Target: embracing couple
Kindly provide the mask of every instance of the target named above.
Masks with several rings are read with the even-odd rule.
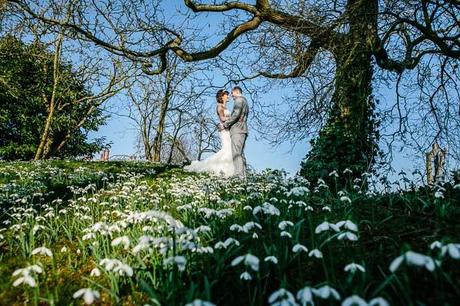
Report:
[[[235,176],[246,179],[246,160],[244,154],[244,148],[248,133],[247,120],[249,109],[247,99],[243,96],[241,87],[235,86],[231,93],[234,103],[232,113],[227,108],[227,103],[229,99],[229,93],[224,90],[219,90],[216,95],[217,104],[216,109],[217,115],[220,121],[218,125],[219,133],[221,141],[221,149],[217,152],[204,160],[200,161],[194,161],[188,166],[184,167],[185,170],[196,172],[205,172],[226,177]]]

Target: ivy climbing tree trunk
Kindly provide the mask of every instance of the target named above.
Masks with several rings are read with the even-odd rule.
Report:
[[[319,177],[326,178],[331,171],[335,170],[342,172],[347,168],[353,171],[354,176],[360,176],[361,172],[369,171],[378,153],[378,142],[377,122],[374,111],[375,105],[372,95],[372,79],[373,75],[372,58],[372,39],[376,27],[377,13],[377,1],[351,0],[348,3],[348,11],[349,31],[344,37],[340,44],[336,45],[333,51],[336,63],[335,91],[332,97],[332,105],[327,122],[320,132],[318,137],[312,141],[312,149],[302,162],[300,174],[311,179],[315,179]]]

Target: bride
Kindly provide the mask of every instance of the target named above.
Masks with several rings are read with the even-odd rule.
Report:
[[[219,131],[221,142],[221,149],[217,152],[204,160],[198,161],[192,161],[191,165],[184,167],[185,171],[200,172],[205,172],[226,177],[232,176],[234,174],[234,170],[231,146],[231,139],[229,130],[224,129]],[[229,93],[223,90],[219,90],[216,95],[217,104],[216,108],[217,114],[221,123],[225,122],[230,117],[230,111],[226,107],[229,97]]]

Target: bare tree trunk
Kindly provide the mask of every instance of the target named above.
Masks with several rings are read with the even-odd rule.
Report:
[[[153,161],[159,162],[161,158],[161,150],[162,142],[165,126],[166,120],[166,116],[169,108],[169,104],[171,96],[170,88],[171,82],[169,71],[167,71],[166,79],[166,91],[162,105],[160,111],[159,117],[159,121],[156,129],[156,133],[153,144]]]
[[[171,142],[171,147],[167,163],[170,164],[172,161],[173,154],[175,147],[177,139],[178,134],[181,129],[182,117],[182,112],[180,112],[178,121],[177,128],[174,132]]]
[[[34,160],[38,160],[44,158],[45,148],[48,143],[48,152],[49,150],[50,136],[51,127],[54,116],[56,106],[55,104],[58,82],[59,84],[59,65],[62,45],[64,37],[62,29],[58,36],[56,43],[56,48],[54,56],[53,65],[53,86],[51,95],[48,106],[48,112],[43,131],[40,138],[40,141],[35,154]],[[44,97],[45,101],[49,100],[45,97]]]

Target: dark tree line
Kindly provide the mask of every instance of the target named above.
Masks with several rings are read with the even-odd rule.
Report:
[[[53,87],[53,65],[54,54],[47,51],[45,46],[39,43],[33,43],[27,44],[11,36],[0,38],[0,159],[21,159],[26,160],[33,159],[36,155],[42,142],[41,158],[89,156],[99,151],[104,144],[103,139],[88,140],[88,132],[97,130],[99,126],[105,122],[105,117],[102,113],[102,108],[90,102],[71,103],[77,99],[87,97],[90,93],[82,80],[75,75],[70,65],[63,62],[59,62],[58,68],[61,78],[60,86]],[[47,99],[55,90],[55,99],[61,103],[55,107],[60,107],[49,123],[49,133],[42,143],[44,124],[49,116],[49,104]]]

